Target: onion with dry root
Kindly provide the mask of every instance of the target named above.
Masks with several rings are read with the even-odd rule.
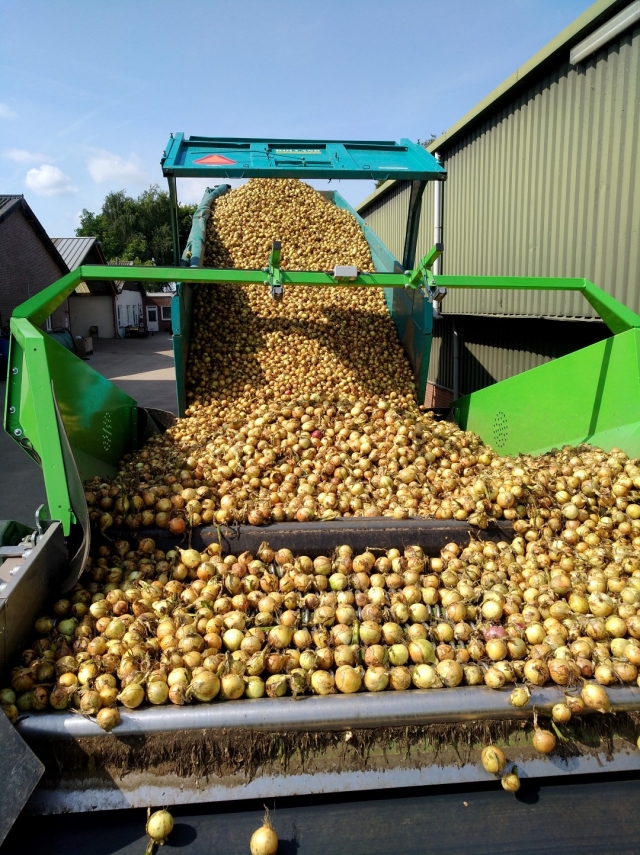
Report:
[[[269,810],[265,807],[265,813],[262,826],[255,831],[252,836],[250,842],[250,847],[251,855],[276,855],[278,848],[278,838],[271,821]]]
[[[534,712],[533,724],[534,726],[534,732],[532,740],[533,746],[541,753],[546,754],[550,753],[555,749],[557,741],[556,736],[550,731],[539,727],[537,713]]]

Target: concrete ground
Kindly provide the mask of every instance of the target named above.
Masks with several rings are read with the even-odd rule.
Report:
[[[94,354],[88,358],[88,365],[112,381],[141,405],[176,412],[175,377],[171,337],[166,333],[158,333],[145,339],[110,339],[94,340]],[[35,511],[46,499],[41,469],[4,431],[0,429],[0,519],[13,519],[33,526]],[[6,384],[3,380],[0,384],[0,396],[4,405]]]

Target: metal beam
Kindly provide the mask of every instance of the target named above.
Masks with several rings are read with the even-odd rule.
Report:
[[[413,180],[411,184],[411,190],[403,254],[403,266],[406,271],[414,267],[422,203],[422,199],[426,185],[426,181],[417,181]]]
[[[176,179],[174,175],[168,175],[167,178],[169,190],[170,204],[170,218],[173,258],[173,262],[176,267],[180,265],[180,260],[181,254],[179,228],[178,213],[178,205]]]
[[[207,268],[120,267],[98,265],[83,265],[59,280],[15,309],[12,317],[29,319],[37,327],[59,306],[81,281],[101,280],[108,281],[173,282],[178,281],[205,284],[264,284],[266,270],[213,269]],[[433,285],[449,288],[562,291],[581,291],[615,334],[640,326],[640,316],[585,278],[482,276],[444,276],[433,277]],[[321,287],[370,287],[395,288],[420,287],[424,267],[430,267],[438,250],[435,246],[424,257],[416,268],[403,273],[360,273],[356,279],[347,285],[339,285],[330,272],[281,271],[282,285],[303,285]]]
[[[145,734],[200,730],[240,728],[263,732],[294,731],[337,731],[358,728],[400,727],[452,722],[485,720],[532,719],[534,709],[548,714],[559,699],[558,687],[532,688],[531,704],[525,708],[513,708],[505,694],[482,686],[435,690],[411,690],[404,692],[387,692],[270,699],[242,700],[192,706],[173,706],[153,707],[142,710],[121,710],[121,723],[114,733],[121,737]],[[45,738],[59,740],[104,737],[104,732],[92,719],[71,713],[46,712],[26,715],[20,718],[16,728],[27,741]],[[636,686],[607,687],[613,711],[624,712],[635,711],[640,708],[640,689]]]

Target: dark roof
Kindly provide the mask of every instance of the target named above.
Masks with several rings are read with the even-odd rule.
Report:
[[[62,257],[58,250],[33,212],[22,195],[0,195],[0,223],[16,212],[20,211],[39,238],[43,246],[60,269],[62,276],[69,272],[69,268]]]
[[[11,207],[17,203],[22,197],[21,195],[0,195],[0,221],[5,218],[9,211]]]
[[[83,237],[53,238],[53,242],[71,271],[82,265],[91,264],[106,264],[100,243],[96,237]],[[114,284],[108,281],[94,281],[88,282],[81,282],[75,290],[75,294],[82,295],[114,295],[116,291]]]
[[[107,264],[98,238],[90,237],[74,237],[72,238],[52,238],[54,245],[68,266],[70,270],[75,270],[83,264]],[[116,292],[113,282],[98,280],[90,282],[81,282],[73,293],[88,296],[106,294],[113,296]]]

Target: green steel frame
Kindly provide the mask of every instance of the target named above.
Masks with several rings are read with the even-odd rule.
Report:
[[[125,280],[162,283],[180,281],[204,286],[214,283],[265,283],[270,268],[279,285],[359,288],[412,289],[426,301],[441,287],[531,290],[574,290],[582,293],[614,333],[613,338],[461,399],[453,405],[459,424],[491,440],[491,431],[501,438],[506,417],[509,440],[500,450],[511,453],[549,450],[553,445],[599,437],[602,445],[611,440],[630,453],[640,453],[640,317],[586,279],[434,276],[430,268],[442,248],[434,247],[413,271],[361,274],[350,284],[337,283],[331,273],[283,271],[277,267],[277,250],[264,270],[223,270],[219,269],[81,266],[15,309],[12,320],[4,430],[43,467],[50,516],[60,519],[67,535],[76,517],[70,496],[76,494],[78,486],[65,462],[57,418],[58,411],[81,479],[93,476],[114,477],[122,455],[136,448],[138,440],[137,402],[45,334],[38,326],[84,281]],[[176,372],[185,371],[187,352],[177,354]],[[428,353],[419,372],[426,377]],[[186,306],[182,317],[191,319],[191,306]],[[193,300],[191,289],[183,292],[183,299]],[[516,410],[510,418],[504,414],[506,406]]]

